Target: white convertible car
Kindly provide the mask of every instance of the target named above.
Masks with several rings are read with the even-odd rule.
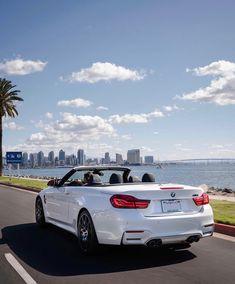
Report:
[[[151,247],[159,247],[166,245],[177,248],[189,247],[191,243],[197,242],[202,238],[212,236],[214,224],[213,215],[208,196],[201,188],[176,184],[157,184],[153,175],[146,173],[140,178],[131,175],[129,168],[114,166],[99,166],[87,167],[74,167],[60,180],[52,180],[48,182],[48,187],[40,192],[36,198],[35,207],[36,222],[41,226],[51,223],[75,234],[78,238],[79,246],[83,253],[89,254],[94,251],[99,244],[122,245],[143,245]]]

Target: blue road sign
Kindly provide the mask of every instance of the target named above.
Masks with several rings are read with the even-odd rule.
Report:
[[[6,152],[6,160],[7,164],[18,164],[22,163],[22,152]]]

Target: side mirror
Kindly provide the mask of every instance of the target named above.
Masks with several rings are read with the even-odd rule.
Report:
[[[56,179],[52,179],[48,181],[47,186],[54,187],[58,185],[58,180]]]

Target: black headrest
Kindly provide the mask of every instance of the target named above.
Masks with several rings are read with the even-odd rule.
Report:
[[[141,181],[139,177],[137,176],[130,176],[128,180],[128,181],[132,183],[136,182],[140,182]]]
[[[153,174],[147,173],[145,173],[142,178],[142,182],[155,182],[155,178]]]
[[[109,184],[122,183],[123,181],[123,179],[121,175],[119,174],[113,173],[110,177],[109,181],[111,183]]]

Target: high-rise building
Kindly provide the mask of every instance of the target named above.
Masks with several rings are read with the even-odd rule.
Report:
[[[22,158],[22,164],[23,166],[27,166],[28,164],[28,153],[26,152],[24,152]]]
[[[55,160],[54,151],[50,151],[48,154],[48,160],[51,165],[54,165],[55,164]]]
[[[30,163],[30,165],[33,169],[37,164],[37,153],[30,153],[29,159]]]
[[[65,151],[62,150],[62,148],[59,152],[59,161],[65,161]]]
[[[65,166],[65,151],[62,150],[62,148],[59,152],[59,165],[63,166],[64,164]]]
[[[77,154],[77,164],[80,165],[84,165],[85,164],[85,160],[84,151],[83,149],[78,149]]]
[[[153,164],[154,162],[154,157],[152,156],[145,156],[144,158],[145,164]]]
[[[66,165],[71,165],[72,166],[76,165],[76,157],[73,153],[72,155],[66,156],[65,163],[66,161]]]
[[[123,165],[124,163],[123,159],[121,154],[116,153],[116,164],[119,165]]]
[[[139,164],[141,163],[140,156],[140,150],[138,149],[131,149],[133,150],[128,150],[127,155],[127,162],[130,164]]]
[[[106,164],[110,164],[110,157],[109,152],[107,152],[105,153],[104,162]]]
[[[91,159],[93,158],[89,158],[86,160],[86,164],[89,165],[93,165],[91,166],[95,165],[98,165],[99,163],[99,162],[97,158]]]
[[[38,151],[37,158],[37,162],[39,167],[43,167],[44,165],[44,154],[41,150],[39,153]]]
[[[55,165],[58,166],[59,164],[59,160],[57,156],[55,158]]]

